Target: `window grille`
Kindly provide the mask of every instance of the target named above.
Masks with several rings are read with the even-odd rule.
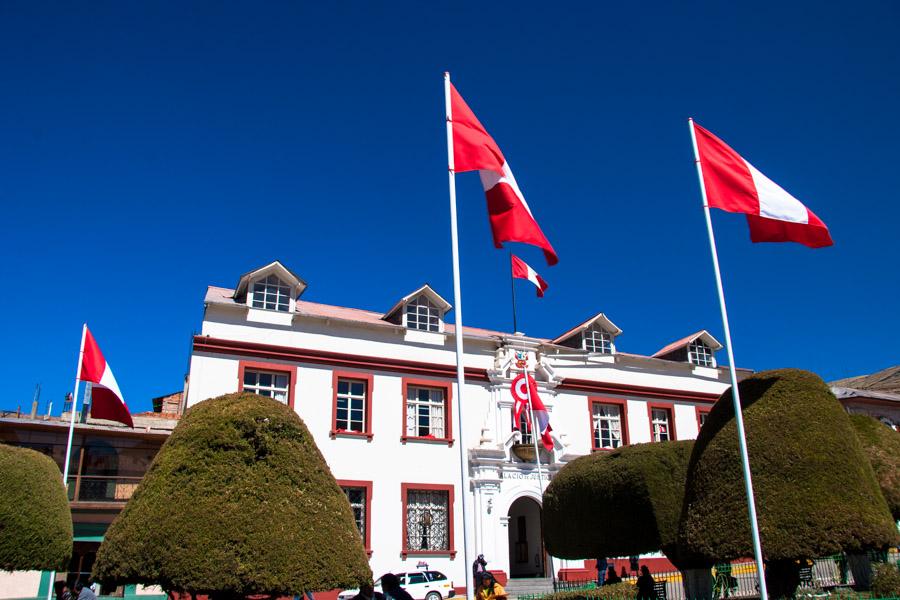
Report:
[[[407,328],[433,332],[438,332],[440,329],[440,310],[424,296],[419,296],[407,302],[406,309],[406,324]]]
[[[406,516],[407,532],[406,549],[410,551],[444,551],[449,550],[449,492],[442,490],[407,490],[407,499]]]
[[[666,409],[652,409],[651,412],[653,441],[658,442],[663,441],[667,441],[671,439],[670,430],[670,412]]]
[[[251,370],[247,369],[244,373],[243,386],[244,391],[255,393],[264,396],[270,397],[286,404],[289,396],[289,376],[285,373],[281,373]]]
[[[608,354],[612,354],[612,337],[610,333],[597,328],[590,328],[584,332],[584,340],[585,350],[589,352]]]
[[[593,406],[593,426],[594,444],[595,448],[614,449],[622,446],[622,430],[621,407],[616,405],[596,403]]]
[[[341,487],[347,497],[351,507],[358,530],[364,543],[366,539],[366,519],[367,507],[366,503],[367,497],[365,488],[355,487]]]
[[[713,366],[713,355],[711,349],[701,340],[696,340],[689,345],[689,362],[698,366],[711,367]]]

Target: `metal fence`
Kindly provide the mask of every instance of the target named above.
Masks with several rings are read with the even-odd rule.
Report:
[[[800,570],[800,586],[797,596],[818,597],[821,591],[830,592],[829,598],[839,597],[843,600],[855,600],[860,597],[854,594],[851,588],[855,583],[845,555],[837,555],[808,561]],[[757,570],[754,561],[717,564],[712,570],[713,584],[713,598],[750,598],[759,596]],[[658,600],[686,600],[681,572],[675,571],[662,571],[653,573]],[[602,588],[598,588],[595,580],[553,581],[553,592],[582,591],[586,600],[598,600],[603,597]],[[896,562],[896,555],[891,556],[876,554],[871,557],[874,562]],[[539,600],[543,595],[519,596],[517,600]],[[638,577],[634,574],[621,580],[635,585]],[[878,599],[883,600],[900,600],[896,599]]]

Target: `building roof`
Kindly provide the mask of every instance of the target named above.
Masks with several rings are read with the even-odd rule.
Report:
[[[604,313],[600,312],[572,328],[550,342],[554,344],[559,344],[566,340],[590,327],[595,323],[599,323],[602,328],[610,333],[615,337],[621,334],[622,330],[609,320]]]
[[[250,280],[263,274],[276,273],[283,279],[289,282],[294,289],[294,297],[299,297],[307,287],[306,282],[277,259],[263,266],[243,274],[240,278],[237,286],[233,293],[235,297],[240,299],[245,297]]]
[[[831,388],[832,391],[838,399],[864,398],[882,400],[900,403],[900,394],[860,389],[850,388],[832,385]]]
[[[720,350],[723,347],[721,343],[705,330],[702,330],[671,343],[654,353],[652,357],[657,358],[671,353],[692,343],[699,338],[703,338],[703,341],[714,351]]]
[[[437,293],[428,283],[401,298],[395,305],[382,316],[382,319],[389,320],[397,311],[402,310],[405,304],[411,299],[419,295],[426,295],[444,314],[452,309],[452,305]]]
[[[853,377],[832,381],[829,385],[845,388],[852,388],[858,390],[869,390],[894,394],[900,394],[900,365],[898,365],[867,375]]]

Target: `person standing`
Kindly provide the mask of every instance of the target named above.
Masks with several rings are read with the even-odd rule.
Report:
[[[607,572],[608,566],[608,561],[606,557],[596,559],[597,579],[597,586],[599,587],[604,585],[605,576]]]
[[[401,587],[398,576],[392,573],[387,573],[381,576],[381,585],[385,600],[413,600],[409,593]]]
[[[488,570],[486,568],[487,562],[484,557],[483,554],[479,554],[473,563],[472,568],[473,577],[473,581],[477,585],[480,580],[480,574],[485,572]]]
[[[641,574],[638,578],[636,583],[637,587],[637,600],[657,600],[655,588],[655,581],[646,565],[641,565],[640,570]]]

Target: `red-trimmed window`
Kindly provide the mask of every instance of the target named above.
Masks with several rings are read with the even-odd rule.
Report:
[[[711,410],[707,409],[702,409],[699,407],[695,407],[696,415],[698,426],[698,433],[701,428],[705,423]]]
[[[333,371],[333,414],[331,436],[342,435],[365,437],[370,440],[373,436],[371,422],[372,408],[371,404],[373,385],[373,374],[359,373]]]
[[[674,419],[673,405],[648,403],[648,415],[650,423],[651,442],[670,441],[677,440]]]
[[[456,554],[454,546],[453,517],[454,489],[452,485],[401,483],[401,492],[403,515],[403,528],[402,555],[448,555],[453,559]]]
[[[256,362],[241,360],[239,364],[239,372],[238,391],[246,391],[273,398],[294,408],[294,392],[296,385],[296,368],[285,364]]]
[[[627,405],[625,400],[606,398],[589,398],[588,403],[590,412],[592,450],[611,450],[628,444]]]
[[[360,533],[367,553],[370,557],[372,553],[371,544],[371,505],[373,485],[371,481],[347,480],[338,479],[337,482],[347,497],[351,507],[357,527]]]
[[[403,430],[402,441],[436,441],[452,445],[451,408],[451,387],[450,383],[434,380],[424,380],[403,378]]]

